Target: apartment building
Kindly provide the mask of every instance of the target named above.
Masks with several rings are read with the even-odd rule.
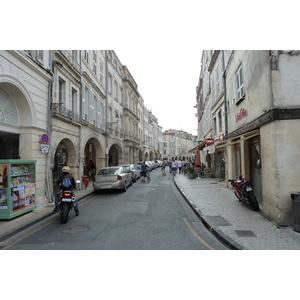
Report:
[[[116,165],[122,163],[134,163],[149,156],[153,158],[158,146],[159,135],[161,131],[157,120],[145,106],[144,101],[138,90],[138,86],[128,68],[122,64],[114,50],[22,50],[18,51],[0,51],[0,159],[31,159],[36,160],[35,202],[40,206],[52,201],[57,188],[56,183],[63,164],[67,163],[70,167],[75,179],[82,179],[82,176],[90,176],[88,165],[89,160],[94,161],[97,170],[107,165]],[[43,145],[41,137],[47,135],[47,145]]]
[[[170,129],[162,132],[163,138],[163,158],[168,160],[173,158],[189,160],[193,160],[195,158],[193,152],[189,152],[193,147],[194,149],[197,137],[182,130]]]
[[[300,74],[300,51],[294,50],[287,51],[271,50],[254,51],[212,50],[203,51],[201,70],[197,90],[198,128],[198,146],[201,151],[202,159],[210,163],[216,176],[220,176],[219,172],[224,171],[225,179],[243,174],[249,180],[253,182],[253,187],[259,201],[261,210],[278,224],[291,225],[291,203],[290,192],[299,190],[299,180],[300,176],[299,165],[300,154],[298,150],[300,145],[299,139],[300,135],[299,127],[300,121],[300,100],[299,96],[300,86],[299,78]]]

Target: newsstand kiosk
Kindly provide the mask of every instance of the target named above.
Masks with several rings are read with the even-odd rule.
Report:
[[[0,219],[11,219],[20,215],[28,212],[36,208],[35,200],[36,184],[36,160],[22,160],[12,159],[10,160],[0,160]]]

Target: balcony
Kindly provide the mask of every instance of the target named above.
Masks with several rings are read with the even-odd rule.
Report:
[[[71,120],[76,121],[74,122],[82,123],[82,117],[70,110],[63,106],[62,105],[61,103],[52,103],[51,106],[52,111],[54,115],[59,115]]]

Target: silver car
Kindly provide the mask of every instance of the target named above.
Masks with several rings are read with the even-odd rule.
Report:
[[[126,192],[128,186],[132,185],[132,177],[131,175],[125,167],[121,166],[110,166],[112,167],[107,167],[100,169],[100,170],[95,176],[95,180],[94,178],[93,185],[94,191],[107,190],[115,189],[120,190]]]
[[[131,173],[132,177],[132,181],[135,182],[140,178],[140,170],[137,165],[133,164],[122,164],[118,166],[122,166],[124,167]]]

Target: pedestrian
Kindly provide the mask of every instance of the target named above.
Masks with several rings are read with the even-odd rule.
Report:
[[[64,166],[62,169],[62,177],[61,175],[56,184],[60,186],[60,191],[56,193],[55,198],[55,207],[53,211],[53,212],[57,212],[58,210],[59,199],[62,193],[62,191],[69,190],[71,191],[74,197],[75,197],[74,193],[74,189],[76,189],[76,183],[74,178],[71,174],[70,168],[68,166]],[[76,217],[77,216],[79,215],[79,211],[78,206],[76,200],[74,200],[74,209],[76,213]],[[67,177],[69,180],[70,186],[66,187],[62,184]]]
[[[172,173],[172,162],[171,158],[168,162],[169,169],[169,173]]]
[[[141,166],[141,182],[145,182],[145,179],[147,175],[148,169],[149,169],[145,162],[145,160]]]
[[[182,171],[182,167],[183,165],[181,160],[180,158],[177,162],[177,164],[179,172],[180,174]]]
[[[175,176],[177,171],[177,161],[176,163],[175,159],[173,159],[171,165],[173,175]]]
[[[165,177],[166,173],[165,168],[167,164],[164,160],[161,167],[162,176],[163,174]]]
[[[91,160],[90,160],[88,165],[89,173],[90,176],[93,177],[95,173],[95,165],[93,161]]]

